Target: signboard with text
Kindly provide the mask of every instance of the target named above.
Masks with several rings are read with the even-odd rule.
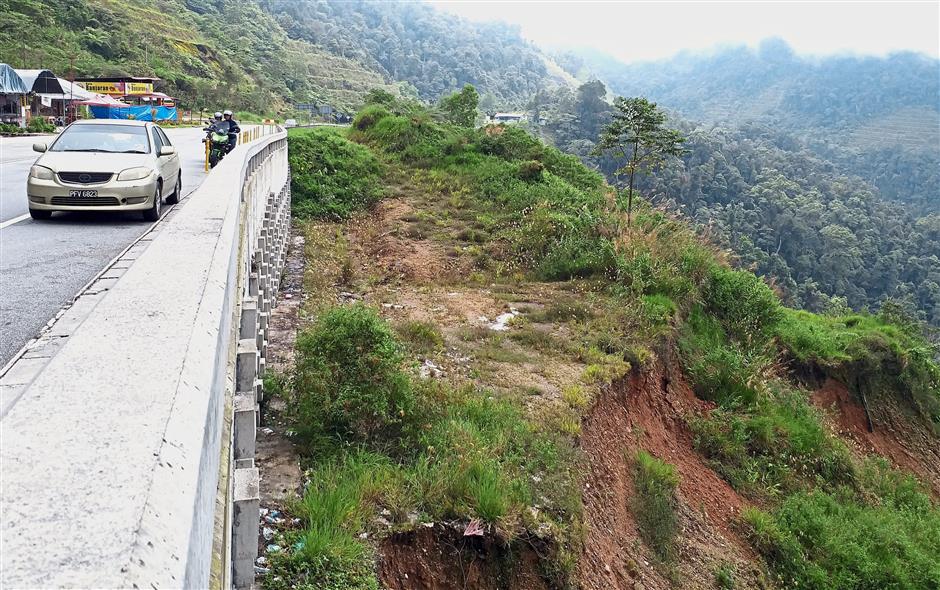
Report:
[[[153,83],[127,82],[111,82],[85,81],[76,83],[90,92],[114,96],[120,96],[142,94],[152,94],[153,90]]]

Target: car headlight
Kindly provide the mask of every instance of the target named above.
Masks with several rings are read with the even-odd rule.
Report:
[[[117,180],[122,181],[129,181],[145,179],[152,174],[152,169],[145,167],[136,167],[124,170],[118,174]]]
[[[29,177],[44,180],[54,180],[54,173],[52,169],[43,166],[37,165],[33,165],[30,170]]]

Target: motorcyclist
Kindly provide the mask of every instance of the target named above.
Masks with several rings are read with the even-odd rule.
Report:
[[[227,126],[227,130],[229,138],[228,151],[231,151],[236,145],[238,135],[241,131],[237,121],[233,118],[233,114],[231,110],[225,110],[223,113],[223,119],[222,124]]]
[[[209,132],[212,130],[217,129],[222,122],[223,118],[222,112],[215,112],[212,120],[207,127],[203,128],[204,131]]]

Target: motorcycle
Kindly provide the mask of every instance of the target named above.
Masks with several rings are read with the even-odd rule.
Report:
[[[215,125],[210,125],[203,130],[207,132],[207,134],[203,141],[209,143],[209,162],[210,168],[214,168],[223,158],[229,150],[229,136],[228,132],[217,128]]]

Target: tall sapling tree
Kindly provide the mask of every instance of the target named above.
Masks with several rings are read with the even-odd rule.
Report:
[[[682,146],[685,139],[679,131],[667,128],[665,124],[665,114],[655,104],[642,97],[631,98],[617,97],[614,103],[613,121],[603,130],[594,152],[598,155],[608,152],[613,152],[624,159],[625,164],[614,172],[619,176],[628,175],[628,211],[627,224],[631,222],[634,179],[637,172],[648,173],[663,166],[668,158],[681,156],[685,151]]]

